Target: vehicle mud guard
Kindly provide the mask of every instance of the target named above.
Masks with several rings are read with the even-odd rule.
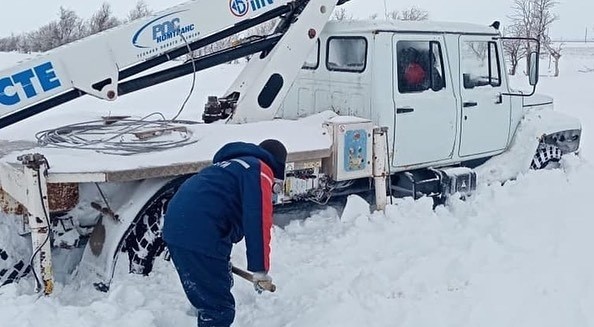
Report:
[[[83,254],[77,273],[77,277],[86,280],[93,280],[96,288],[101,291],[107,291],[112,280],[119,253],[125,250],[129,252],[131,272],[148,273],[152,267],[152,260],[162,250],[156,242],[160,237],[160,224],[156,227],[148,224],[158,221],[158,225],[169,200],[186,177],[149,179],[139,182],[129,196],[129,201],[116,210],[119,219],[114,219],[108,216],[102,216],[95,227]],[[131,243],[130,238],[144,242],[150,241],[152,245],[148,247],[134,247]],[[144,263],[147,267],[136,266],[139,263]],[[142,253],[146,250],[152,253]],[[145,264],[150,259],[150,265]],[[142,226],[148,226],[148,230]],[[141,234],[142,229],[146,232]],[[155,235],[152,239],[150,235]]]
[[[162,237],[162,233],[163,219],[169,202],[180,186],[187,179],[187,175],[173,180],[161,188],[145,205],[137,215],[127,232],[124,236],[121,251],[128,253],[129,263],[129,272],[137,274],[147,275],[151,272],[155,258],[159,256],[166,247]]]

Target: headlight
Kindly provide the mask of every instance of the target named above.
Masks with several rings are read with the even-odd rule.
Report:
[[[555,145],[561,150],[563,154],[575,152],[579,149],[580,140],[581,136],[581,130],[569,130],[547,135],[544,140],[544,143],[549,144]]]

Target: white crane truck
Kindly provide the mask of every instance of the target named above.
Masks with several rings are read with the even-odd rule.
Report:
[[[14,219],[32,242],[31,257],[20,258],[0,248],[0,285],[14,282],[32,271],[38,290],[50,295],[54,284],[53,270],[57,268],[92,278],[98,290],[108,290],[119,254],[127,253],[130,272],[148,275],[165,246],[161,238],[162,218],[170,198],[185,179],[210,163],[213,153],[225,143],[240,140],[254,142],[273,137],[286,143],[289,153],[283,189],[274,197],[277,205],[300,201],[323,203],[335,195],[375,190],[376,206],[384,208],[388,196],[430,196],[441,201],[452,194],[468,195],[479,183],[508,178],[524,169],[539,169],[569,153],[578,152],[581,130],[580,122],[552,110],[552,99],[512,90],[506,71],[498,22],[490,26],[447,23],[368,21],[328,21],[334,9],[346,0],[243,0],[219,1],[195,0],[39,55],[0,72],[0,125],[1,129],[86,94],[113,102],[123,95],[249,55],[255,54],[222,97],[209,97],[200,123],[161,119],[130,122],[126,117],[105,117],[92,124],[70,125],[43,133],[39,144],[11,139],[0,141],[0,199],[5,219]],[[170,61],[272,19],[278,20],[272,33],[249,38],[220,51],[175,64]],[[529,55],[529,80],[534,88],[538,81],[538,51]],[[51,265],[57,248],[69,249],[70,260],[60,260],[60,267]],[[117,136],[83,141],[81,134],[102,134],[107,129]],[[153,68],[165,63],[170,65],[159,71]],[[299,130],[298,139],[287,130]],[[176,134],[182,141],[166,139]]]

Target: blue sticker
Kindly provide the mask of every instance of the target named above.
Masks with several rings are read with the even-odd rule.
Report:
[[[344,151],[344,170],[349,172],[365,170],[367,166],[367,138],[368,138],[366,130],[361,129],[359,130],[350,130],[345,133]]]

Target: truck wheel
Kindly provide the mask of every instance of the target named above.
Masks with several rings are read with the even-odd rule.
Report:
[[[531,165],[531,169],[537,170],[542,169],[548,166],[552,162],[559,162],[562,156],[561,150],[557,146],[550,144],[541,143],[539,146],[535,155],[533,158]]]
[[[162,233],[163,219],[169,202],[179,187],[188,176],[184,176],[168,183],[147,202],[135,218],[124,237],[123,252],[127,252],[129,260],[129,273],[148,275],[152,270],[155,258],[159,256],[165,248],[165,244],[162,238]]]
[[[0,287],[9,284],[16,282],[20,279],[26,276],[30,271],[30,266],[22,260],[18,260],[15,265],[9,261],[10,257],[6,251],[0,248]]]

